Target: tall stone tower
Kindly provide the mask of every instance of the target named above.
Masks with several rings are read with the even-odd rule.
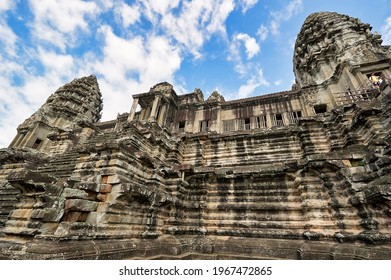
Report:
[[[366,23],[362,23],[359,19],[332,12],[320,12],[309,15],[303,25],[296,40],[293,61],[294,72],[298,86],[302,89],[318,93],[306,104],[313,102],[312,106],[324,106],[324,112],[343,104],[351,102],[351,94],[360,93],[372,87],[369,78],[372,73],[385,79],[390,77],[389,62],[391,54],[390,46],[383,46],[381,36],[371,32],[372,27]]]
[[[52,146],[54,140],[62,140],[63,144],[70,141],[63,140],[70,140],[75,137],[75,128],[80,127],[88,126],[89,123],[95,123],[100,120],[102,108],[103,107],[101,94],[96,77],[92,75],[91,76],[75,79],[56,90],[41,107],[40,109],[22,123],[17,129],[18,133],[9,146],[11,148],[21,148],[26,147],[48,152]],[[63,145],[61,152],[68,145]]]

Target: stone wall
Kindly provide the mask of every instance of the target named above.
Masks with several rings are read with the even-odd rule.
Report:
[[[369,50],[382,56],[352,65],[315,61],[311,70],[313,81],[307,84],[300,67],[295,69],[299,84],[290,91],[228,102],[216,91],[206,101],[199,89],[187,95],[177,96],[172,86],[167,83],[156,84],[149,92],[135,95],[130,113],[120,114],[115,121],[99,122],[101,97],[96,78],[92,76],[74,80],[54,93],[36,114],[29,118],[19,127],[17,136],[8,149],[0,149],[0,259],[214,259],[235,258],[326,259],[391,259],[390,201],[391,195],[391,81],[387,78],[379,87],[341,92],[345,75],[357,82],[367,78],[366,73],[377,69],[389,74],[391,55],[387,56],[387,48],[379,45],[376,38],[362,34],[366,25],[356,22],[352,25],[358,27],[357,45],[370,45]],[[327,28],[333,20],[336,26],[351,26],[346,16],[320,13],[309,17],[299,35],[295,52],[295,64],[306,56],[305,51],[314,59],[315,51],[299,49],[310,28]],[[325,75],[324,62],[333,71],[328,79],[320,81],[318,70]],[[331,32],[337,41],[347,35],[338,28]],[[234,129],[224,130],[224,121],[234,120]],[[84,94],[90,102],[85,106],[79,106]],[[260,115],[266,115],[263,125],[256,124]],[[67,104],[70,110],[57,110],[59,104]],[[337,54],[344,57],[342,44]]]

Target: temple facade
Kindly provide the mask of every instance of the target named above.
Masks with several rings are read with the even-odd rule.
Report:
[[[294,259],[391,259],[391,47],[382,45],[381,35],[371,33],[371,26],[348,16],[326,11],[309,15],[297,36],[293,57],[293,69],[296,81],[291,90],[243,99],[227,101],[216,90],[207,99],[199,88],[185,95],[177,95],[172,85],[165,82],[157,84],[147,92],[133,95],[133,103],[128,113],[119,114],[116,120],[100,122],[103,103],[96,76],[78,78],[61,87],[48,98],[41,108],[18,127],[16,136],[7,149],[0,150],[0,259]]]

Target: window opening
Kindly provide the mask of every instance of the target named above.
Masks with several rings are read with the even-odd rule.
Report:
[[[302,115],[301,111],[293,111],[295,112],[291,112],[288,114],[289,120],[291,124],[295,124],[298,123],[298,119],[302,117]]]
[[[178,128],[178,132],[184,132],[186,123],[186,121],[181,121],[180,123],[179,121]]]
[[[264,115],[256,117],[257,128],[266,128],[267,126],[266,117],[267,116]]]
[[[207,120],[202,120],[204,121],[200,121],[200,132],[204,132],[208,131],[209,125],[209,121]]]
[[[224,132],[234,131],[236,130],[235,127],[236,120],[234,119],[232,120],[227,120],[223,121],[223,128]]]
[[[38,149],[40,146],[42,142],[42,140],[38,138],[37,138],[32,146],[33,149]]]
[[[328,112],[327,111],[327,104],[318,104],[320,105],[315,105],[314,108],[316,114],[320,114]]]
[[[275,120],[274,125],[277,126],[282,126],[284,125],[283,118],[282,114],[275,114],[274,117]]]
[[[244,129],[246,130],[250,130],[251,126],[250,128],[250,118],[245,118],[244,121]]]

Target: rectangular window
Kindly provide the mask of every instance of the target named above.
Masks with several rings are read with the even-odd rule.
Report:
[[[328,112],[327,111],[327,104],[318,104],[320,105],[315,105],[314,108],[316,114],[320,114]]]
[[[37,138],[32,146],[33,149],[38,149],[40,146],[42,142],[42,140],[38,138]]]
[[[182,121],[178,123],[178,132],[184,132],[185,130],[186,121]]]
[[[250,118],[245,118],[244,121],[244,130],[250,130],[251,128],[250,122]]]
[[[200,121],[200,132],[205,132],[209,130],[209,121],[207,120],[202,120],[204,121]]]
[[[234,119],[232,120],[227,120],[223,121],[223,131],[225,132],[234,131],[236,130],[235,123],[236,125],[236,120]]]
[[[302,115],[301,111],[293,111],[295,112],[290,112],[288,113],[288,117],[290,124],[294,124],[298,123],[299,118],[303,117],[302,116]]]
[[[267,115],[263,115],[255,117],[255,121],[257,129],[258,128],[265,128],[267,127],[266,116]]]
[[[251,125],[250,118],[243,118],[245,119],[240,119],[236,120],[238,121],[238,130],[249,130],[251,129]]]
[[[283,118],[282,114],[275,114],[273,117],[273,126],[279,126],[277,127],[284,126]]]

